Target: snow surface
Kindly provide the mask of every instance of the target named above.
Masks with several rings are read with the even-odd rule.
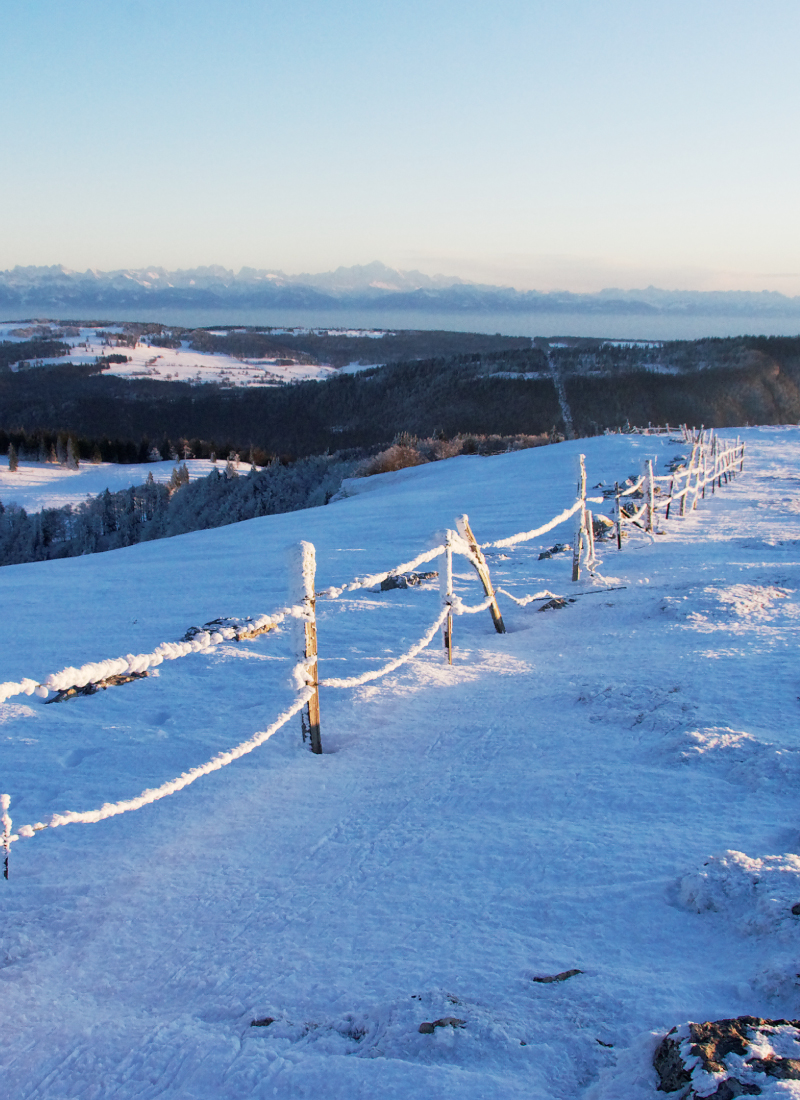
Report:
[[[100,328],[81,328],[78,336],[57,335],[57,339],[70,345],[72,349],[69,356],[36,360],[36,364],[57,363],[94,363],[97,357],[118,354],[126,355],[131,362],[110,364],[103,372],[125,378],[147,378],[158,381],[178,381],[196,383],[216,383],[229,386],[271,386],[306,380],[321,380],[338,372],[331,366],[299,363],[279,363],[273,359],[240,359],[224,354],[198,352],[190,349],[186,340],[177,349],[154,347],[141,342],[134,348],[107,344],[99,333],[121,334],[121,327],[111,325]],[[11,335],[13,331],[26,328],[15,322],[0,325],[0,340],[23,340],[27,337]],[[18,364],[11,364],[12,371],[18,369]]]
[[[68,504],[76,505],[109,489],[113,492],[144,484],[151,473],[156,482],[164,484],[168,483],[176,467],[183,465],[183,460],[161,461],[141,464],[81,463],[77,471],[54,463],[43,463],[23,460],[15,472],[9,471],[7,457],[0,456],[0,500],[5,506],[13,503],[25,508],[29,513],[48,508],[59,508]],[[207,476],[215,466],[208,459],[191,459],[184,461],[191,480]],[[225,470],[225,460],[218,460],[216,467],[221,473]],[[250,468],[249,463],[241,462],[240,471],[245,474]]]
[[[352,689],[321,688],[322,757],[307,752],[295,717],[262,746],[167,798],[98,823],[50,829],[11,845],[9,882],[0,882],[0,1001],[3,1007],[0,1086],[13,1099],[389,1097],[656,1100],[653,1048],[676,1023],[739,1015],[800,1016],[797,970],[800,860],[797,650],[800,621],[800,429],[746,429],[746,473],[654,538],[597,544],[598,573],[572,584],[569,553],[538,561],[538,552],[570,536],[572,520],[540,541],[485,552],[494,583],[519,597],[544,589],[576,598],[565,610],[542,612],[499,598],[509,633],[497,636],[488,613],[455,618],[453,667],[437,642],[389,676]],[[0,569],[7,626],[0,641],[0,680],[43,679],[57,669],[153,648],[219,616],[262,615],[288,602],[287,550],[304,538],[316,546],[317,592],[417,557],[466,512],[479,542],[500,540],[543,523],[574,501],[577,453],[585,452],[590,486],[638,474],[646,457],[664,461],[687,448],[661,437],[611,436],[492,457],[466,456],[369,479],[369,488],[330,505],[101,554]],[[153,670],[157,675],[57,705],[22,695],[0,706],[0,791],[9,792],[12,827],[137,796],[264,732],[294,701],[292,628],[285,626],[247,642],[221,641]],[[375,669],[409,649],[441,614],[438,583],[381,593],[363,589],[317,600],[321,678],[345,678]],[[455,594],[474,605],[484,596],[470,565],[455,556]],[[465,1021],[421,1035],[418,1025],[445,1017]],[[532,981],[571,969],[582,971],[562,983]],[[775,1095],[798,1096],[798,1082],[780,1082]]]

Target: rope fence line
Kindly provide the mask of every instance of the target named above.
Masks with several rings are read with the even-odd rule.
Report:
[[[706,488],[710,486],[713,492],[722,486],[723,478],[726,484],[744,469],[744,444],[738,438],[735,443],[723,444],[715,432],[702,429],[697,433],[684,433],[684,440],[692,442],[692,450],[688,465],[676,467],[670,475],[653,475],[652,461],[648,462],[648,471],[626,490],[621,490],[617,484],[615,494],[618,531],[618,546],[621,546],[622,523],[641,526],[640,520],[645,519],[644,530],[651,534],[656,533],[656,521],[663,510],[663,519],[668,519],[673,505],[678,503],[683,517],[691,497],[691,509],[696,510],[698,499],[705,499]],[[637,494],[643,495],[643,502],[632,514],[622,507],[620,498]],[[658,483],[670,483],[667,494],[659,491]],[[685,484],[678,486],[685,478]]]
[[[49,675],[41,682],[28,678],[15,682],[0,683],[0,703],[18,694],[35,695],[46,699],[50,692],[60,692],[97,683],[112,676],[141,673],[158,666],[166,660],[174,660],[193,653],[201,652],[225,640],[237,640],[273,629],[288,618],[302,618],[306,610],[298,604],[248,622],[246,630],[222,627],[214,631],[200,631],[191,641],[163,642],[151,652],[90,662],[78,668],[68,666],[60,671]]]
[[[548,590],[518,597],[503,588],[493,588],[483,549],[504,549],[532,540],[577,516],[573,549],[573,581],[579,580],[581,561],[591,570],[596,561],[593,516],[585,505],[607,503],[610,496],[588,497],[584,458],[581,454],[577,502],[538,528],[479,545],[472,534],[467,516],[458,517],[459,532],[447,530],[446,541],[387,571],[356,578],[344,585],[315,591],[316,566],[314,545],[305,541],[296,548],[293,570],[296,603],[248,622],[245,629],[225,626],[199,632],[189,641],[163,643],[150,653],[113,658],[50,674],[42,683],[29,678],[0,685],[0,703],[17,694],[36,695],[45,698],[50,692],[82,687],[114,675],[140,673],[165,661],[207,650],[225,640],[238,640],[274,629],[289,618],[304,625],[302,650],[291,675],[298,695],[267,729],[172,779],[133,798],[102,805],[99,809],[52,814],[49,822],[24,825],[12,832],[9,793],[0,794],[4,875],[7,880],[10,845],[47,829],[74,823],[91,824],[138,809],[170,795],[239,759],[264,743],[300,712],[304,739],[310,740],[312,752],[321,753],[319,688],[353,688],[381,678],[412,660],[432,642],[443,625],[447,657],[452,664],[452,616],[490,611],[498,633],[506,631],[495,598],[500,593],[522,608],[537,600],[560,598]],[[332,599],[381,584],[386,579],[408,573],[439,556],[444,559],[440,580],[442,607],[434,622],[416,643],[378,669],[369,670],[357,676],[319,678],[317,664],[316,599]],[[716,434],[702,431],[691,439],[693,447],[689,465],[665,476],[654,476],[650,459],[647,472],[624,490],[616,483],[614,489],[618,549],[621,545],[622,523],[637,524],[646,516],[646,532],[655,533],[655,516],[663,509],[667,519],[672,502],[681,500],[681,516],[689,493],[694,489],[693,510],[708,485],[719,487],[744,469],[744,443],[721,446]],[[486,598],[477,605],[467,605],[453,590],[452,553],[459,553],[473,565],[485,586]],[[622,507],[621,498],[642,494],[645,501],[630,515]],[[655,493],[656,482],[670,482],[668,494]],[[685,477],[686,485],[676,490],[676,481]],[[649,429],[639,434],[666,434]]]

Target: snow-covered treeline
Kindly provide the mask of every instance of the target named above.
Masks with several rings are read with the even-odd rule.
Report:
[[[143,485],[112,493],[108,490],[76,506],[44,509],[33,516],[17,505],[0,506],[0,566],[66,557],[113,549],[192,531],[219,527],[251,518],[324,505],[353,471],[354,462],[325,456],[302,459],[288,466],[275,462],[264,469],[240,474],[232,463],[190,484],[178,466],[169,485],[158,484],[151,478]]]

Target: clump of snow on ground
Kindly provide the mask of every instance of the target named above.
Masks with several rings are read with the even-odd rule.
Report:
[[[753,858],[740,851],[728,851],[720,855],[711,856],[698,871],[683,877],[680,886],[681,903],[698,913],[709,910],[721,914],[744,933],[766,933],[782,922],[792,922],[799,927],[800,916],[792,913],[792,905],[800,905],[800,856],[790,853]]]

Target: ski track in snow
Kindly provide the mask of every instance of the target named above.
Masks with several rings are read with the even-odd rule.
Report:
[[[500,603],[510,632],[496,636],[488,614],[455,618],[452,669],[436,644],[384,679],[353,690],[321,691],[323,757],[306,752],[295,721],[250,755],[153,806],[97,824],[49,831],[12,845],[9,883],[0,882],[0,1086],[12,1100],[355,1097],[641,1100],[658,1096],[650,1058],[660,1035],[679,1022],[743,1014],[794,1017],[800,1014],[797,966],[800,851],[797,649],[800,582],[800,516],[786,489],[800,454],[800,429],[747,429],[746,473],[654,538],[597,544],[607,591],[585,575],[573,586],[570,554],[538,562],[538,552],[572,532],[562,527],[538,543],[486,554],[494,582],[514,592],[591,592],[559,612]],[[368,491],[328,506],[102,554],[0,569],[0,591],[15,623],[2,640],[3,680],[157,645],[219,615],[256,615],[286,604],[286,547],[305,537],[317,546],[317,589],[412,558],[466,511],[479,541],[496,540],[545,521],[573,500],[576,453],[586,452],[590,485],[635,473],[649,454],[663,460],[686,448],[655,437],[607,437],[490,458],[465,457],[373,479]],[[161,667],[157,676],[55,706],[33,699],[0,704],[0,789],[9,791],[15,827],[57,811],[89,809],[157,785],[265,728],[291,701],[292,630],[285,627],[247,642],[222,645]],[[382,665],[418,639],[438,612],[438,584],[318,602],[321,676],[351,676]],[[478,581],[457,558],[456,590],[469,604],[480,601]],[[466,1023],[420,1035],[418,1025],[447,1015]],[[584,972],[557,984],[531,981],[572,968]]]

